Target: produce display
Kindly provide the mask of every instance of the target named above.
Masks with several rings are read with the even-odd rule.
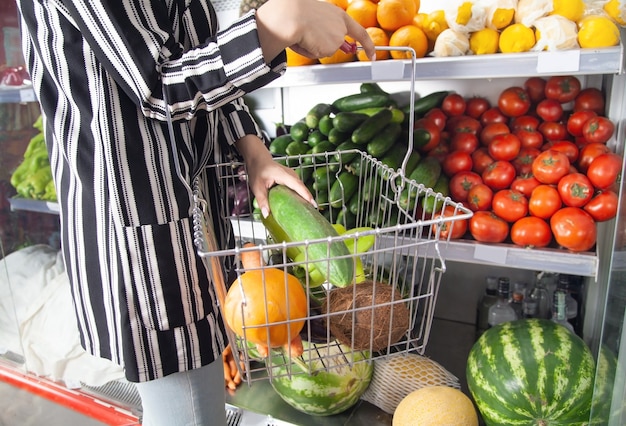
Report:
[[[18,166],[11,176],[10,183],[16,190],[19,197],[38,200],[53,201],[57,200],[56,190],[54,186],[47,148],[45,144],[42,126],[42,120],[41,115],[32,126],[40,131],[30,141],[24,154],[24,159]]]
[[[525,319],[499,324],[487,330],[472,347],[467,362],[467,380],[470,392],[487,425],[565,424],[578,425],[588,424],[594,388],[595,363],[592,353],[581,338],[555,322],[541,319]]]
[[[453,0],[436,3],[435,10],[427,10],[421,7],[421,0],[325,0],[342,8],[366,29],[377,46],[400,46],[413,48],[418,58],[429,56],[441,57],[490,54],[502,54],[535,51],[609,47],[618,45],[620,41],[620,27],[626,26],[626,8],[621,0]],[[315,60],[309,59],[288,49],[287,56],[288,65],[295,66],[318,64],[330,64],[369,60],[361,50],[356,53],[339,50],[332,56]],[[405,59],[405,52],[378,50],[376,60]]]
[[[415,115],[412,152],[404,170],[407,177],[470,208],[475,214],[467,221],[455,221],[437,230],[442,238],[471,239],[485,243],[507,243],[529,248],[558,247],[577,252],[593,250],[596,242],[596,223],[614,218],[617,212],[618,188],[623,159],[610,148],[616,133],[616,125],[606,115],[604,94],[597,88],[582,88],[577,76],[529,77],[523,85],[505,88],[492,104],[487,98],[478,96],[465,97],[452,91],[439,91],[417,98],[414,107]],[[394,103],[395,96],[387,94],[374,83],[362,83],[359,93],[314,106],[305,118],[292,125],[289,132],[271,141],[270,149],[276,156],[321,153],[325,151],[363,150],[393,169],[400,167],[408,148],[408,106]],[[335,173],[302,177],[322,202],[344,193],[323,190],[329,179],[339,181],[335,188],[355,191],[349,174],[359,174],[355,168],[348,167]],[[427,201],[405,191],[401,194],[400,205],[408,210],[415,210],[415,218],[426,218],[434,212],[433,198]],[[450,214],[445,208],[439,215]]]

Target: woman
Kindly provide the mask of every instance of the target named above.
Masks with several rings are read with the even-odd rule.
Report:
[[[334,5],[316,0],[271,0],[219,31],[215,10],[208,0],[18,0],[22,21],[23,48],[44,119],[46,139],[60,206],[63,254],[71,286],[83,346],[88,352],[123,365],[127,379],[137,383],[142,400],[144,425],[225,424],[222,353],[227,342],[212,286],[193,244],[191,213],[194,201],[187,185],[201,175],[206,165],[234,146],[246,163],[250,187],[264,213],[268,214],[267,190],[274,184],[285,184],[313,203],[312,196],[291,170],[274,163],[241,96],[269,83],[284,73],[286,46],[310,57],[328,56],[343,44],[346,34],[362,44],[369,57],[374,57],[374,47],[365,30]],[[176,150],[172,148],[166,116],[170,115]],[[222,229],[216,237],[225,246],[227,233]],[[215,181],[201,182],[209,191]]]

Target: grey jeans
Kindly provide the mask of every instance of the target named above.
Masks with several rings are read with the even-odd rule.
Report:
[[[224,371],[222,361],[218,358],[215,362],[201,368],[185,372],[175,373],[162,378],[147,382],[137,383],[137,388],[142,400],[143,413],[142,426],[217,426],[226,425],[225,402]]]

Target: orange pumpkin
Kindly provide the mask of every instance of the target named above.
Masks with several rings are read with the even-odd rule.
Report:
[[[261,347],[267,346],[271,348],[283,346],[287,348],[295,339],[299,341],[299,333],[303,328],[308,311],[308,305],[305,292],[299,280],[294,276],[276,268],[253,269],[255,263],[260,265],[260,253],[256,251],[242,253],[243,267],[247,270],[233,282],[225,298],[224,315],[226,323],[236,334]]]

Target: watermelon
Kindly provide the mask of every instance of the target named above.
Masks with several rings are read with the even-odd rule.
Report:
[[[580,425],[589,423],[594,384],[595,363],[591,351],[581,339],[561,325],[542,319],[525,319],[500,324],[488,330],[474,344],[468,357],[466,373],[469,390],[487,425]]]
[[[623,412],[626,401],[613,407],[613,391],[615,383],[618,361],[614,351],[605,344],[602,344],[599,350],[596,374],[594,393],[592,405],[592,420],[591,424],[619,424],[619,417],[621,412]]]
[[[370,360],[370,354],[366,351],[357,351],[353,352],[347,347],[340,344],[336,341],[326,344],[317,344],[303,341],[304,351],[303,358],[310,369],[311,374],[306,373],[298,363],[286,364],[283,357],[271,357],[273,379],[271,383],[274,389],[287,404],[304,413],[314,416],[327,416],[341,413],[356,404],[369,385],[373,372],[374,365]],[[291,368],[291,378],[287,373]],[[309,352],[311,357],[309,363]]]

